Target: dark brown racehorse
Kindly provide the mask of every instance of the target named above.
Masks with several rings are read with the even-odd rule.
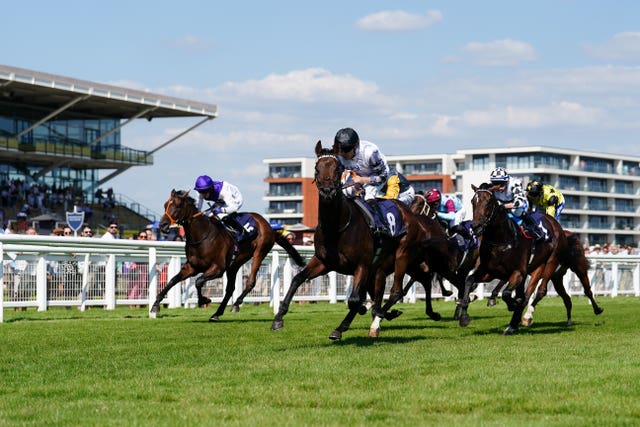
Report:
[[[275,231],[263,217],[256,213],[249,213],[256,225],[255,237],[246,239],[237,245],[235,239],[220,220],[214,217],[210,218],[198,211],[193,198],[189,196],[188,192],[172,190],[171,194],[164,206],[165,210],[159,224],[161,229],[168,230],[170,225],[177,224],[184,226],[186,240],[185,249],[187,261],[183,264],[180,270],[159,293],[150,312],[157,313],[160,309],[160,303],[165,297],[170,289],[178,283],[190,277],[203,273],[196,280],[199,307],[205,305],[212,301],[202,295],[202,287],[207,281],[219,278],[226,272],[227,276],[227,283],[223,300],[215,313],[210,317],[209,321],[216,321],[222,316],[234,290],[237,272],[247,261],[252,260],[250,273],[240,296],[233,304],[233,311],[238,311],[246,295],[254,288],[258,271],[262,262],[277,242],[299,266],[304,266],[305,262],[301,256],[285,237]]]
[[[272,330],[283,329],[283,319],[298,288],[304,282],[333,271],[348,275],[353,275],[353,286],[348,301],[348,314],[337,328],[328,337],[333,340],[341,339],[343,332],[347,331],[357,313],[366,314],[365,300],[367,293],[373,296],[374,302],[372,309],[374,320],[370,328],[369,336],[376,337],[379,333],[379,323],[381,318],[393,318],[398,312],[389,312],[389,308],[403,296],[402,281],[406,271],[419,255],[423,237],[418,225],[409,209],[400,202],[395,201],[406,229],[401,237],[387,238],[377,242],[361,209],[355,201],[343,195],[341,179],[344,169],[337,157],[337,150],[323,149],[319,140],[315,148],[317,159],[315,167],[315,181],[319,196],[319,213],[314,242],[315,253],[305,268],[293,278],[287,293],[271,326]],[[394,272],[394,283],[390,292],[390,297],[386,304],[382,306],[386,276]]]
[[[495,187],[488,184],[482,184],[479,189],[472,185],[475,194],[472,199],[473,211],[472,227],[477,236],[482,236],[482,242],[480,246],[480,262],[478,267],[466,280],[462,306],[468,306],[470,288],[476,283],[499,279],[508,281],[508,291],[515,291],[515,300],[509,292],[503,293],[503,298],[513,313],[509,326],[505,329],[504,334],[509,335],[517,332],[525,306],[532,292],[529,287],[525,291],[525,277],[530,274],[530,283],[536,285],[540,280],[540,286],[546,288],[548,281],[560,272],[566,272],[563,263],[567,264],[570,253],[567,239],[562,229],[555,219],[548,217],[547,222],[548,241],[533,241],[522,234],[494,196]],[[471,319],[461,316],[460,324],[465,327]]]
[[[426,261],[430,272],[434,274],[439,278],[443,277],[451,283],[458,291],[458,300],[463,296],[465,279],[471,270],[476,266],[478,258],[478,249],[469,250],[466,254],[460,249],[454,236],[448,236],[447,231],[437,218],[437,212],[429,207],[424,196],[419,191],[409,208],[416,214],[425,234],[432,238],[432,244],[425,249]],[[440,320],[440,315],[432,310],[431,301],[431,281],[428,286],[423,283],[425,290],[426,315],[435,320]],[[461,306],[457,304],[453,319],[459,319]],[[405,287],[405,294],[414,282],[413,278]],[[448,292],[444,289],[440,280],[441,287],[444,296]]]
[[[551,277],[551,281],[558,295],[562,297],[565,307],[567,315],[567,326],[572,326],[572,302],[570,297],[566,291],[563,284],[562,278],[568,269],[574,272],[581,283],[585,296],[589,297],[595,316],[600,314],[604,311],[596,302],[589,282],[588,273],[590,266],[589,260],[585,256],[584,249],[581,244],[579,238],[572,233],[565,230],[564,233],[568,241],[570,256],[567,258],[568,262],[562,264],[562,269],[557,272]],[[533,300],[529,305],[523,317],[522,324],[529,327],[533,322],[533,313],[538,303],[546,296],[548,287],[537,286],[536,294]],[[491,298],[496,299],[503,286],[507,282],[500,282],[492,292]],[[536,285],[530,281],[529,286],[532,293]]]

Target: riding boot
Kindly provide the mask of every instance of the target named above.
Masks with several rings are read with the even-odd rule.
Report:
[[[234,233],[238,241],[242,240],[244,233],[244,227],[241,226],[236,219],[237,215],[231,214],[223,218],[223,223]]]
[[[372,208],[378,218],[377,224],[373,231],[374,231],[374,235],[382,237],[386,237],[390,236],[390,232],[386,227],[384,221],[384,216],[378,203],[375,199],[372,199],[367,201],[367,202]]]

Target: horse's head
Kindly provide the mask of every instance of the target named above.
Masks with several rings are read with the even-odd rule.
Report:
[[[412,212],[417,215],[423,215],[430,216],[430,207],[426,200],[423,192],[421,191],[416,193],[414,198],[410,206]]]
[[[320,141],[318,141],[315,148],[317,159],[315,167],[315,172],[314,181],[318,189],[320,197],[324,199],[332,199],[342,192],[342,188],[341,179],[344,168],[338,159],[336,149],[323,149]]]
[[[194,215],[197,211],[195,204],[195,200],[189,196],[189,191],[177,190],[173,189],[169,198],[164,205],[164,213],[159,223],[160,230],[165,233],[169,232],[169,227],[175,224],[182,224],[185,220]]]
[[[480,236],[494,217],[500,206],[494,195],[494,186],[488,183],[484,183],[477,187],[473,185],[471,186],[474,191],[474,195],[471,201],[473,208],[473,218],[471,224],[472,229],[477,236]]]

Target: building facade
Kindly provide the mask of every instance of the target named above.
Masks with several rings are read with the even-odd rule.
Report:
[[[471,186],[486,182],[492,169],[499,166],[507,168],[511,175],[522,179],[524,185],[534,179],[550,184],[562,192],[565,198],[565,207],[560,220],[564,228],[579,235],[582,241],[591,245],[609,243],[637,246],[640,239],[640,157],[635,157],[538,146],[526,147],[468,150],[460,150],[453,154],[398,156],[387,156],[389,165],[407,177],[418,191],[436,188],[446,193],[456,193],[461,196],[470,213],[469,202],[473,194]],[[269,219],[286,224],[301,222],[310,227],[315,227],[317,220],[317,192],[312,182],[315,159],[307,158],[269,159],[263,161],[269,168],[269,175],[265,180],[270,186],[265,200],[270,204],[266,214]],[[292,171],[291,176],[281,177],[279,172]],[[279,193],[290,191],[285,195]]]

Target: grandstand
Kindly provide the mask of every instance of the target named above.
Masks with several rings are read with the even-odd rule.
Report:
[[[133,167],[152,165],[154,153],[207,121],[217,117],[217,106],[203,103],[8,66],[0,65],[0,200],[2,227],[6,226],[19,215],[27,214],[29,223],[32,218],[38,218],[34,225],[39,226],[43,218],[55,223],[65,221],[65,212],[73,210],[74,206],[86,211],[85,220],[96,229],[102,228],[109,219],[115,218],[126,228],[137,230],[158,219],[156,213],[110,188],[109,180]],[[141,150],[126,146],[121,140],[121,129],[131,122],[176,117],[187,118],[192,117],[197,120],[194,125],[150,151]],[[110,193],[109,203],[105,203],[106,193]],[[46,228],[42,227],[41,233],[45,234]]]

